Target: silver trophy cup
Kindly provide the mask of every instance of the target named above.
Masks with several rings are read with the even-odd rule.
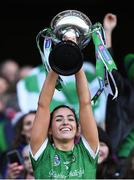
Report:
[[[82,49],[87,46],[87,45],[90,41],[91,37],[91,33],[90,32],[92,24],[90,20],[86,15],[79,11],[75,10],[68,10],[61,12],[58,14],[52,19],[50,24],[52,32],[52,40],[54,44],[54,46],[50,53],[49,58],[49,63],[52,69],[58,74],[66,76],[74,74],[79,71],[83,64],[83,56]]]

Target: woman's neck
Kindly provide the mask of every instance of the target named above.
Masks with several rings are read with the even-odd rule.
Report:
[[[74,146],[74,140],[68,141],[70,142],[67,142],[63,141],[65,142],[61,141],[63,142],[55,140],[54,141],[54,146],[58,149],[64,151],[68,151],[73,150]]]

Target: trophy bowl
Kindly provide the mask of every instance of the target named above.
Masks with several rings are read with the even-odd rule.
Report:
[[[52,19],[50,24],[51,28],[57,39],[62,40],[64,40],[65,34],[70,40],[70,36],[74,36],[76,37],[76,41],[77,45],[81,48],[84,48],[89,42],[91,38],[91,34],[89,32],[91,28],[92,24],[89,18],[83,13],[79,11],[75,10],[66,10],[59,13]]]
[[[74,74],[79,71],[83,64],[83,55],[80,50],[78,46],[74,42],[70,41],[63,41],[59,43],[58,43],[54,49],[50,52],[49,59],[49,63],[52,69],[57,73],[64,76],[68,76]]]
[[[53,33],[52,40],[54,44],[54,48],[51,51],[49,57],[49,63],[52,69],[58,74],[66,76],[74,74],[79,71],[83,64],[83,57],[82,50],[89,42],[91,38],[90,27],[91,29],[92,24],[90,20],[86,15],[79,11],[75,10],[67,10],[61,12],[54,17],[51,21],[50,25]]]

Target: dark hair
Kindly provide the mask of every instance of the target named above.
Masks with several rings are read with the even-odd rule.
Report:
[[[16,125],[15,126],[15,132],[16,136],[13,142],[13,147],[16,148],[20,145],[23,144],[27,144],[26,138],[23,134],[22,136],[23,122],[25,117],[30,114],[34,114],[37,112],[35,111],[29,111],[29,112],[25,114],[22,116],[21,117],[18,121]]]
[[[100,127],[99,126],[97,127],[98,129],[99,141],[102,142],[103,142],[108,146],[109,150],[109,152],[110,156],[112,152],[112,148],[110,139],[106,131]]]
[[[78,119],[76,113],[74,109],[66,105],[60,105],[56,107],[55,107],[51,113],[50,116],[50,127],[52,125],[52,121],[53,117],[55,111],[61,108],[67,108],[69,109],[73,112],[76,122],[78,128],[79,122],[78,124]]]

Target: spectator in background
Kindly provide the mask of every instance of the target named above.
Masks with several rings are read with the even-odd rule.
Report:
[[[24,161],[24,179],[35,179],[33,175],[33,170],[30,158],[29,151],[29,145],[27,145],[23,148],[22,153],[22,154]]]
[[[3,77],[1,74],[0,76],[0,96],[8,92],[9,86],[10,86],[9,81],[5,78],[7,77]]]
[[[130,168],[131,160],[132,159],[131,155],[134,150],[134,109],[133,111],[134,103],[134,86],[133,81],[134,75],[134,71],[132,70],[134,66],[134,54],[127,54],[124,59],[124,63],[128,77],[129,78],[125,78],[120,74],[117,71],[113,72],[119,90],[119,94],[118,98],[114,101],[111,100],[111,96],[109,96],[108,101],[107,108],[106,125],[106,129],[108,133],[111,140],[113,151],[116,155],[117,159],[117,168],[115,172],[115,177],[112,178],[129,178],[129,174],[128,172]]]
[[[112,100],[112,96],[110,95],[109,94],[107,104],[106,119],[105,128],[107,133],[109,136],[111,142],[112,150],[113,155],[116,157],[116,164],[115,171],[111,177],[114,178],[129,178],[129,174],[128,171],[130,167],[131,162],[130,157],[132,152],[134,148],[134,110],[133,112],[134,103],[133,98],[134,100],[134,84],[133,86],[134,73],[133,69],[134,65],[134,55],[131,53],[124,58],[124,65],[129,79],[123,77],[119,71],[114,70],[112,73],[116,82],[119,92],[119,94],[116,100]],[[110,52],[111,52],[113,56],[114,54],[112,50],[112,26],[107,27],[107,20],[112,23],[113,27],[115,28],[117,24],[117,17],[114,15],[108,13],[105,17],[103,23],[106,34],[106,45],[110,48]]]
[[[20,108],[19,108],[17,96],[13,93],[14,94],[10,93],[12,94],[8,93],[4,93],[6,94],[0,95],[0,112],[2,112],[6,115],[9,120],[11,120],[16,114],[16,113],[20,111]]]
[[[1,64],[0,71],[3,76],[7,78],[10,83],[13,83],[17,81],[18,80],[18,76],[19,68],[20,68],[18,63],[13,59],[5,59]]]
[[[15,116],[16,112],[16,110],[11,108],[12,109],[8,109],[7,107],[7,103],[9,99],[8,98],[8,94],[2,94],[4,95],[0,95],[0,138],[1,136],[0,141],[0,153],[3,153],[11,147],[11,143],[14,137],[14,131],[12,126],[11,119]]]
[[[8,164],[7,177],[9,179],[21,179],[19,178],[24,179],[35,179],[33,175],[33,171],[31,162],[29,154],[29,145],[27,145],[23,148],[22,153],[22,159],[23,157],[22,163],[23,164],[19,165],[16,163]]]
[[[16,148],[21,152],[24,146],[28,144],[29,144],[31,136],[31,132],[35,116],[36,111],[31,111],[27,113],[22,115],[16,124],[15,127],[16,136],[13,142],[13,148]]]
[[[115,163],[112,158],[112,150],[111,146],[110,139],[106,131],[102,128],[98,126],[98,130],[100,145],[99,155],[98,159],[97,174],[97,179],[110,179],[112,178],[115,166]]]
[[[103,19],[103,27],[105,31],[106,39],[106,47],[109,49],[113,48],[112,47],[112,35],[113,31],[117,25],[117,16],[115,14],[111,13],[107,13],[107,15],[106,13]]]
[[[5,79],[7,83],[3,82],[2,80],[0,77],[1,92],[3,86],[3,90],[5,88],[6,88],[4,94],[5,100],[6,98],[5,104],[5,108],[4,110],[8,117],[11,119],[14,117],[15,113],[19,111],[20,110],[19,108],[17,96],[16,91],[16,84],[18,80],[18,76],[19,70],[20,68],[18,63],[13,59],[5,59],[0,65],[0,76],[4,78],[4,81]],[[3,83],[3,85],[1,84]]]
[[[13,143],[11,143],[14,137],[14,131],[10,120],[5,108],[6,106],[7,97],[5,95],[1,95],[3,96],[0,96],[0,173],[3,175],[5,171],[3,167],[6,167],[4,166],[5,162],[5,157],[6,151],[10,149],[12,144]]]
[[[105,130],[104,130],[100,127],[98,127],[98,131],[100,144],[99,156],[98,160],[98,164],[100,164],[104,162],[109,156],[111,153],[111,147],[110,140]]]
[[[13,141],[13,143],[11,149],[17,149],[21,155],[22,157],[22,152],[24,147],[29,143],[31,136],[31,131],[36,112],[35,111],[31,111],[25,114],[21,114],[23,115],[19,116],[19,120],[17,122],[14,126],[15,130],[15,137]],[[11,177],[15,179],[18,178],[18,177],[23,179],[23,175],[25,175],[21,172],[24,170],[24,165],[19,165],[15,163],[11,163],[13,164],[8,164],[8,166],[6,168],[6,172],[4,172],[3,176],[7,178],[9,178]],[[7,166],[7,163],[6,164]]]
[[[25,65],[21,67],[20,66],[19,75],[19,79],[21,79],[25,77],[32,71],[33,67],[32,65]]]

